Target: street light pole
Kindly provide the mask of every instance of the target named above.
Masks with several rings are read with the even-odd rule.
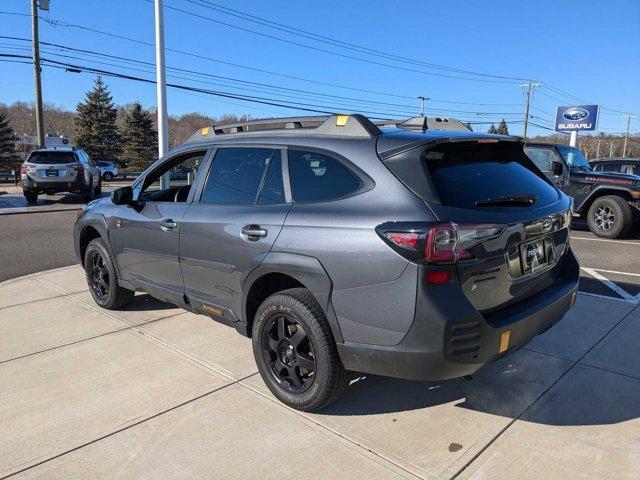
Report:
[[[429,98],[424,96],[415,97],[421,101],[420,116],[424,116],[424,110],[425,100],[429,100]]]
[[[159,156],[162,157],[166,154],[169,148],[167,111],[166,86],[164,39],[163,0],[154,0],[155,22],[156,58],[156,75],[157,97],[157,114],[158,144]],[[161,177],[161,189],[169,188],[169,174],[167,173]]]
[[[40,58],[39,45],[38,18],[38,9],[37,0],[31,0],[32,31],[33,53],[34,76],[35,92],[35,106],[36,120],[37,138],[38,146],[43,147],[45,144],[43,117],[43,109],[42,96],[41,77]]]

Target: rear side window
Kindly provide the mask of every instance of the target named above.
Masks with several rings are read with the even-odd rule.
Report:
[[[545,206],[558,200],[558,192],[541,175],[533,171],[534,167],[519,145],[495,143],[489,144],[474,143],[446,144],[424,152],[423,157],[442,204],[460,208],[479,208],[475,203],[511,197],[536,197],[534,207]],[[520,206],[510,206],[501,204],[500,208],[523,208]]]
[[[345,197],[357,191],[362,185],[362,180],[345,165],[340,161],[332,157],[317,152],[300,150],[289,150],[289,168],[292,191],[294,201],[299,202],[328,201]]]
[[[263,182],[269,180],[269,192],[265,191],[264,203],[274,203],[278,197],[277,175],[280,174],[280,189],[282,185],[281,170],[274,168],[269,179],[264,178],[272,162],[280,164],[280,150],[265,148],[221,148],[216,152],[201,198],[201,202],[212,204],[255,204],[258,200],[258,195]]]
[[[39,164],[61,164],[76,163],[77,161],[76,157],[73,152],[64,152],[46,151],[41,152],[33,152],[29,157],[27,161],[30,163]]]

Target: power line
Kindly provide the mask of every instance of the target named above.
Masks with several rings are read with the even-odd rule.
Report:
[[[422,61],[386,52],[343,41],[330,37],[318,34],[280,23],[257,16],[226,7],[207,0],[185,0],[189,3],[222,13],[237,18],[301,37],[362,53],[399,62],[423,66],[430,68],[458,73],[506,80],[521,81],[527,81],[531,79],[484,73],[456,68]]]

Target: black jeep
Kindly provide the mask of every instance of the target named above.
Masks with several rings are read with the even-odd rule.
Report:
[[[528,143],[525,149],[526,153],[555,186],[574,199],[574,213],[587,220],[589,228],[596,236],[607,238],[618,238],[628,233],[634,223],[634,219],[640,218],[640,176],[618,173],[606,173],[594,170],[577,147],[562,145]]]

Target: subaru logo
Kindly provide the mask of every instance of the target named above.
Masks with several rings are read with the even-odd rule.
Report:
[[[552,222],[550,219],[546,219],[542,221],[541,226],[542,231],[546,233],[547,232],[549,232],[552,228],[553,223]]]
[[[586,119],[589,115],[589,113],[586,109],[574,107],[564,111],[563,116],[565,119],[575,121]]]

